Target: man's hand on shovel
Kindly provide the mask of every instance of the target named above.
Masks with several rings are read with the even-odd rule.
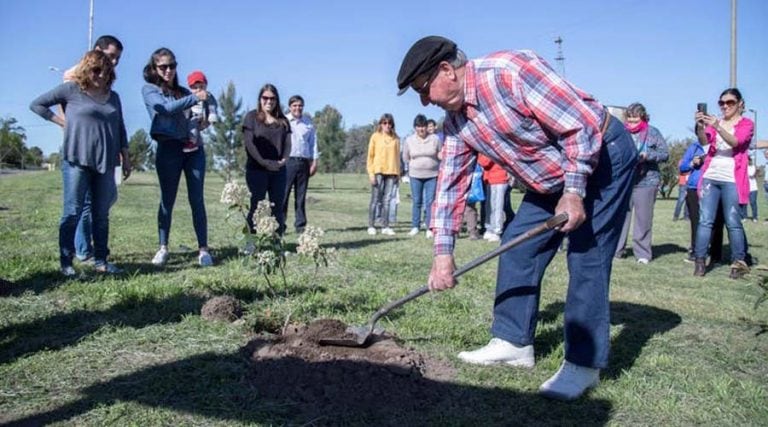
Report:
[[[445,255],[438,255],[434,257],[431,271],[428,280],[428,284],[430,291],[443,291],[454,287],[457,283],[454,274],[456,268],[453,255],[447,254]]]
[[[582,198],[578,195],[573,193],[564,192],[559,200],[555,210],[556,213],[568,213],[568,221],[562,226],[557,228],[560,232],[567,233],[576,229],[586,220],[586,214],[585,212]]]

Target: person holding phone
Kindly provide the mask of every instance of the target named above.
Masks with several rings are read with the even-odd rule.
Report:
[[[697,187],[700,197],[700,218],[696,234],[694,252],[695,259],[694,276],[704,276],[706,272],[705,259],[718,206],[722,205],[731,248],[731,265],[730,278],[737,279],[748,273],[746,238],[741,220],[741,205],[749,202],[748,162],[748,148],[754,132],[754,122],[743,116],[744,102],[741,92],[735,88],[729,88],[722,92],[718,102],[721,112],[720,118],[697,110],[695,117],[697,137],[702,145],[709,144],[706,155],[701,161],[701,176]]]

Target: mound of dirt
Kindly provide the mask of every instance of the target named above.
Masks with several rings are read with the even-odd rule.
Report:
[[[211,320],[233,322],[241,317],[243,313],[242,307],[239,300],[231,296],[218,296],[210,299],[204,304],[201,310],[201,315],[204,319]]]
[[[456,375],[451,364],[424,356],[411,349],[400,346],[391,335],[383,334],[374,336],[369,346],[362,348],[318,345],[321,338],[338,338],[344,336],[347,325],[335,320],[322,319],[307,325],[292,325],[280,336],[261,336],[251,341],[246,349],[254,365],[249,380],[262,399],[282,402],[289,406],[292,414],[300,414],[299,419],[320,420],[319,424],[329,424],[381,420],[395,421],[400,415],[417,413],[420,409],[431,407],[444,398],[433,384],[449,380]],[[390,413],[397,407],[397,414]]]

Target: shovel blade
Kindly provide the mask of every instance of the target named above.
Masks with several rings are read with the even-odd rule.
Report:
[[[317,342],[321,345],[325,345],[349,347],[363,347],[370,337],[373,331],[373,328],[370,324],[365,326],[350,326],[346,329],[344,337],[322,338]]]

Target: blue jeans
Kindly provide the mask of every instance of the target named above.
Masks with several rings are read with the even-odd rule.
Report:
[[[62,267],[72,266],[72,260],[75,255],[75,233],[78,221],[81,216],[87,193],[91,193],[91,208],[95,264],[98,266],[106,264],[109,252],[108,247],[109,211],[116,192],[114,177],[114,169],[110,169],[101,174],[92,169],[74,164],[63,159],[61,167],[63,182],[63,210],[59,226],[60,263]]]
[[[742,217],[745,219],[749,219],[758,220],[757,199],[757,195],[758,191],[750,191],[749,198],[749,205],[751,208],[752,214],[751,218],[748,216],[748,205],[741,205],[742,213]]]
[[[412,198],[412,228],[419,228],[421,220],[421,212],[423,208],[425,212],[424,220],[427,230],[431,223],[431,208],[434,200],[436,187],[436,177],[428,178],[418,178],[410,177],[410,183]]]
[[[375,219],[380,216],[383,228],[387,228],[390,224],[390,204],[394,196],[394,189],[399,176],[395,175],[389,175],[375,174],[376,184],[371,186],[371,198],[369,206],[369,227],[374,227]]]
[[[565,360],[581,366],[601,368],[607,366],[610,343],[609,287],[613,257],[628,207],[637,156],[637,152],[632,138],[617,119],[610,118],[611,122],[604,136],[597,167],[588,178],[584,207],[587,219],[580,227],[570,233],[567,253],[569,280],[564,316]],[[499,259],[493,323],[491,334],[520,346],[533,344],[538,313],[541,282],[546,268],[556,253],[565,235],[554,230],[533,237],[502,254]],[[525,195],[516,215],[503,233],[502,244],[524,233],[552,216],[562,193],[540,194],[528,191]]]
[[[156,161],[156,169],[160,186],[161,198],[158,213],[158,232],[160,245],[168,245],[172,218],[172,213],[177,194],[182,172],[185,177],[189,202],[192,212],[193,224],[199,247],[207,247],[207,218],[204,200],[204,185],[206,157],[203,147],[187,154],[182,151],[183,141],[166,140],[157,142]]]
[[[506,221],[504,218],[506,210],[504,205],[509,186],[506,182],[502,184],[490,184],[486,186],[488,190],[486,194],[486,199],[484,202],[486,215],[485,222],[485,226],[486,232],[490,232],[497,235],[501,235],[504,229],[504,225]]]
[[[689,219],[689,212],[686,204],[687,186],[678,186],[678,196],[674,210],[673,219],[677,219],[680,218],[681,210],[683,210],[684,216],[685,219]]]
[[[283,205],[285,198],[287,175],[285,166],[276,171],[271,171],[260,169],[250,168],[246,169],[246,182],[251,194],[250,203],[250,209],[247,215],[247,221],[250,231],[254,232],[253,216],[256,210],[258,203],[266,198],[268,193],[270,202],[272,205],[271,211],[279,225],[278,233],[282,235],[285,230],[285,210]]]
[[[75,236],[75,240],[76,256],[81,260],[85,260],[93,256],[92,233],[92,199],[91,192],[87,190],[81,215],[77,225]],[[110,204],[110,207],[116,203],[118,194],[116,190],[114,196]]]
[[[701,185],[700,204],[700,219],[696,234],[694,254],[696,258],[705,258],[710,240],[713,226],[717,212],[718,205],[722,206],[731,249],[731,261],[744,260],[746,256],[746,242],[744,230],[741,222],[742,212],[739,204],[738,195],[735,183],[719,181],[704,178]]]

